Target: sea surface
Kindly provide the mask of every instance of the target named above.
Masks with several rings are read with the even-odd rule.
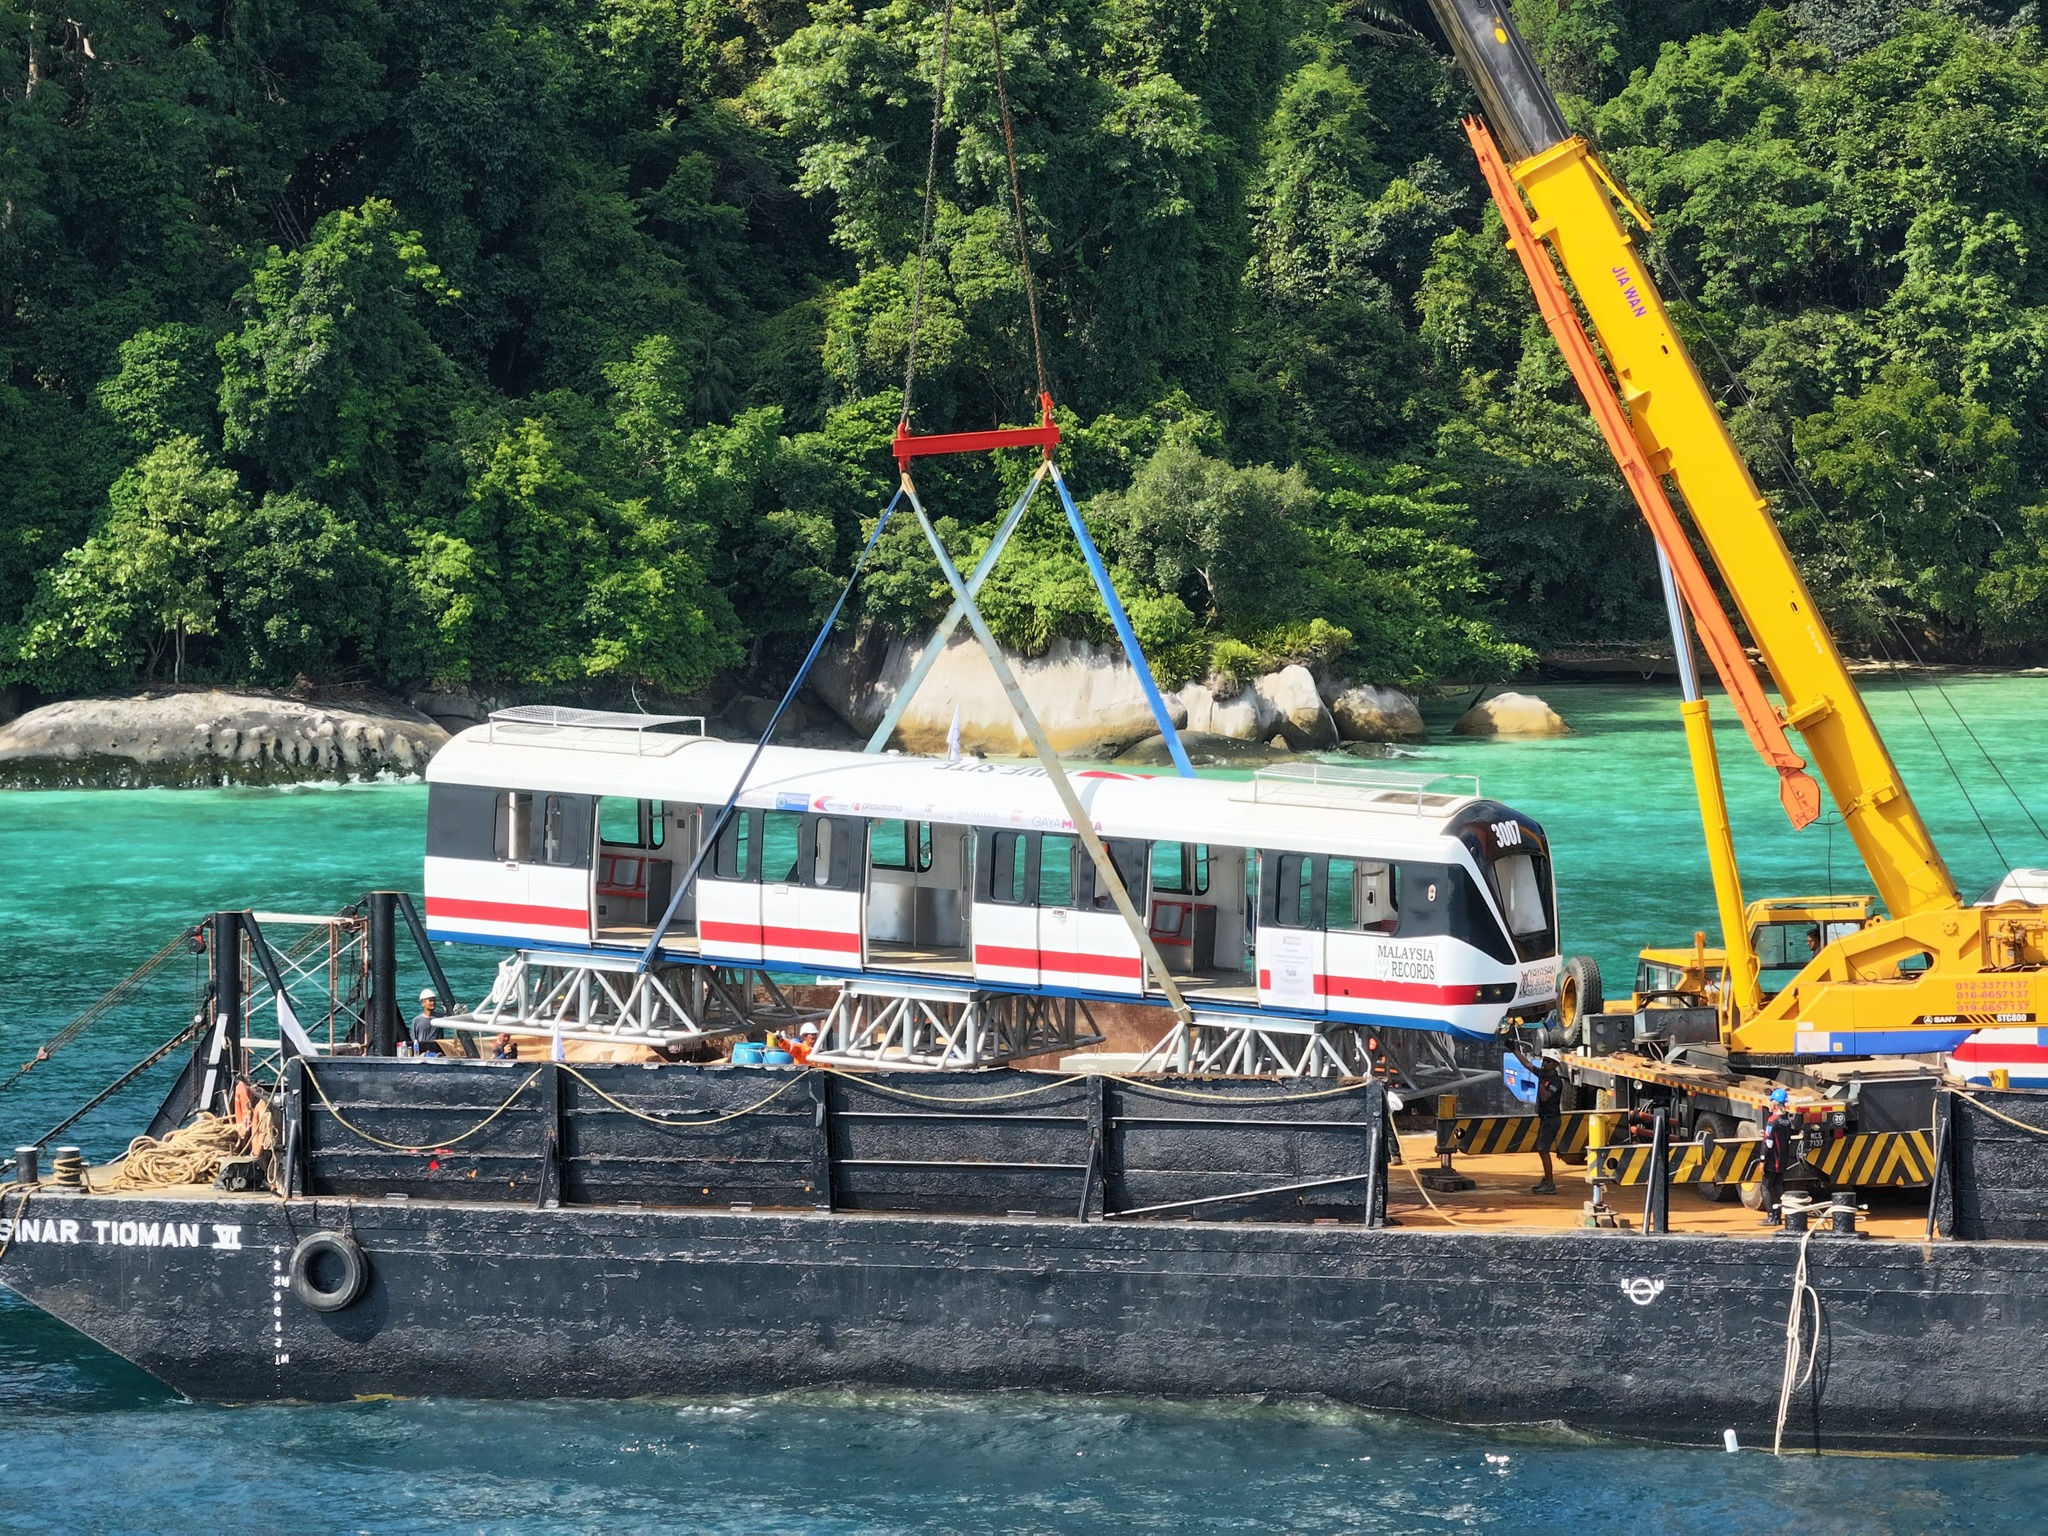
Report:
[[[1538,1425],[1472,1431],[1314,1402],[1182,1402],[844,1391],[612,1404],[380,1401],[341,1406],[227,1408],[186,1404],[80,1337],[0,1291],[0,1531],[650,1531],[793,1532],[1188,1530],[1247,1531],[1899,1532],[2044,1528],[2048,1461],[1771,1457],[1637,1445]],[[390,783],[339,789],[0,793],[0,1080],[147,956],[216,906],[311,914],[331,911],[371,888],[418,889],[425,802],[422,786]],[[1577,732],[1559,741],[1434,741],[1395,767],[1478,776],[1484,792],[1536,815],[1552,836],[1567,951],[1593,953],[1620,991],[1641,943],[1682,943],[1714,921],[1701,832],[1671,687],[1579,684],[1542,689]],[[2014,865],[2048,866],[2048,675],[1874,681],[1871,705],[1960,885],[1973,897]],[[0,1092],[0,1148],[34,1138],[177,1030],[199,997],[198,960],[180,959],[66,1048]],[[1835,816],[1795,837],[1777,807],[1774,784],[1717,698],[1720,746],[1748,895],[1869,889]],[[169,1061],[69,1134],[97,1158],[118,1150],[168,1085]],[[444,949],[459,993],[487,982],[491,957]]]

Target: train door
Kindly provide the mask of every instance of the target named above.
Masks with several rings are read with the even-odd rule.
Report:
[[[1037,862],[1040,833],[989,829],[977,834],[974,897],[971,922],[975,974],[979,978],[1008,984],[1035,986],[1040,984]]]
[[[1082,972],[1080,914],[1074,909],[1076,865],[1088,857],[1073,835],[1041,834],[1038,838],[1037,886],[1037,957],[1041,985],[1073,987],[1087,984]]]
[[[850,970],[861,966],[863,882],[868,824],[861,818],[806,815],[798,832],[798,853],[794,875],[796,927],[784,931],[768,921],[764,905],[764,953],[767,959]]]
[[[1256,949],[1259,1004],[1299,1011],[1323,1012],[1325,1006],[1324,981],[1326,962],[1326,857],[1319,854],[1265,851],[1260,858],[1259,913]]]
[[[757,850],[762,951],[764,959],[789,959],[801,945],[803,934],[803,888],[799,878],[802,839],[806,815],[794,809],[761,812],[761,836]]]
[[[704,955],[740,962],[758,963],[762,958],[762,904],[758,873],[763,811],[734,811],[720,833],[698,881],[699,948]]]
[[[1086,850],[1077,845],[1074,851],[1074,885],[1073,950],[1076,985],[1094,991],[1141,995],[1145,987],[1144,963],[1139,945]],[[1136,910],[1143,915],[1148,909],[1148,871],[1150,844],[1142,840],[1113,838],[1105,840],[1111,860]]]
[[[669,847],[670,815],[663,802],[606,796],[598,801],[598,845],[593,894],[594,929],[596,938],[641,941],[666,910],[675,878],[673,855]]]

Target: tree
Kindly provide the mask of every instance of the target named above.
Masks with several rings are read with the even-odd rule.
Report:
[[[143,678],[153,680],[168,653],[172,681],[183,681],[188,637],[214,634],[221,606],[214,586],[221,531],[246,509],[246,500],[233,473],[208,459],[196,438],[176,437],[151,450],[114,484],[107,515],[84,544],[71,551],[47,575],[32,606],[19,652],[27,675],[47,687],[91,686],[122,677],[140,652]]]

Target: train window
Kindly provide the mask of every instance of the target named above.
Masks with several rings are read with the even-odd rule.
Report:
[[[724,880],[745,880],[753,877],[752,851],[755,841],[755,822],[761,813],[749,811],[734,811],[720,834],[714,849],[713,877]]]
[[[536,797],[540,801],[531,856],[539,862],[563,867],[588,868],[591,857],[593,797],[560,794]]]
[[[1071,836],[1043,836],[1040,843],[1037,904],[1043,906],[1065,907],[1074,905],[1073,864],[1076,852],[1076,839]]]
[[[1281,927],[1304,928],[1320,926],[1319,857],[1311,854],[1279,853],[1269,856],[1270,871],[1266,876],[1268,888],[1263,897],[1266,919]]]
[[[612,796],[600,798],[598,812],[600,841],[608,845],[635,847],[642,845],[642,802],[636,799]]]
[[[873,865],[878,868],[925,872],[932,867],[932,829],[930,823],[910,823],[899,821],[878,821],[871,824],[870,843]]]
[[[1360,861],[1358,866],[1357,927],[1363,931],[1393,934],[1399,930],[1398,867],[1384,862]]]
[[[647,813],[646,834],[642,845],[654,850],[664,846],[667,819],[666,802],[657,800],[642,803]]]
[[[1511,936],[1521,938],[1548,932],[1549,925],[1536,856],[1531,853],[1517,853],[1500,857],[1493,863],[1493,872],[1503,911]]]
[[[1151,862],[1152,890],[1162,894],[1206,894],[1209,888],[1210,850],[1207,844],[1154,843]]]
[[[1111,861],[1134,904],[1142,910],[1146,900],[1147,844],[1139,839],[1109,838],[1105,843]],[[1075,905],[1082,909],[1108,912],[1116,910],[1114,898],[1099,877],[1091,855],[1078,848],[1075,853]]]
[[[480,861],[503,856],[496,851],[501,792],[489,788],[450,784],[433,784],[428,791],[427,855],[431,857]]]
[[[770,811],[764,813],[760,841],[760,877],[763,883],[781,885],[792,883],[796,876],[799,859],[799,843],[804,814],[796,811]]]
[[[992,902],[1016,905],[1027,901],[1030,834],[998,831],[988,834],[986,846],[989,852],[986,894]]]
[[[527,792],[507,791],[500,794],[494,834],[494,850],[497,858],[510,862],[525,862],[531,855],[531,820],[533,795]]]
[[[1354,931],[1357,926],[1357,859],[1333,857],[1327,860],[1325,926],[1329,931]]]
[[[1384,862],[1334,857],[1328,860],[1324,925],[1329,932],[1356,931],[1392,934],[1398,931],[1397,868]]]
[[[802,831],[799,860],[804,883],[814,888],[844,891],[859,891],[863,875],[861,861],[866,823],[858,818],[813,816],[808,818]]]
[[[545,797],[542,822],[541,857],[542,863],[562,864],[564,850],[563,797],[555,795]]]

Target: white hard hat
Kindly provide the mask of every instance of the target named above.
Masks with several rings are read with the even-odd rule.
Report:
[[[800,1027],[799,1036],[814,1035],[820,1033],[819,1027],[815,1023],[807,1022]]]
[[[438,995],[433,988],[426,988],[421,991],[419,995],[419,1000],[423,1002],[430,1001],[438,1001]]]

